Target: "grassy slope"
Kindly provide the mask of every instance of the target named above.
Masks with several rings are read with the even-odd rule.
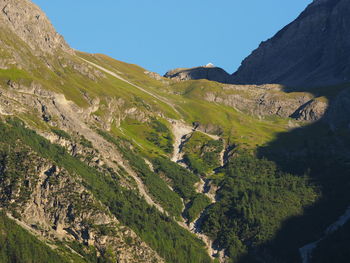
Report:
[[[231,107],[220,104],[208,102],[204,99],[206,92],[224,92],[222,88],[222,84],[205,80],[200,80],[196,81],[190,81],[175,83],[169,87],[176,93],[182,94],[179,104],[183,110],[188,122],[198,121],[203,124],[213,124],[222,127],[224,131],[224,137],[229,138],[232,143],[245,144],[250,147],[254,147],[257,145],[261,145],[273,139],[277,133],[287,130],[287,126],[288,120],[280,118],[270,118],[262,119],[239,112]]]
[[[97,64],[111,71],[121,75],[124,78],[135,84],[143,87],[147,87],[155,90],[160,89],[165,85],[160,81],[158,81],[146,75],[145,72],[146,70],[139,66],[134,64],[131,64],[116,60],[112,58],[105,55],[99,54],[90,54],[81,52],[77,52],[78,56]]]
[[[232,143],[243,144],[249,147],[255,147],[258,145],[262,145],[274,139],[276,134],[287,130],[288,120],[279,118],[268,118],[261,120],[257,118],[237,111],[230,107],[205,101],[203,98],[206,92],[214,92],[218,90],[222,91],[222,84],[203,80],[180,82],[173,82],[169,80],[165,82],[158,81],[151,78],[144,74],[145,70],[138,66],[118,61],[103,55],[91,55],[84,53],[79,53],[79,56],[93,62],[121,75],[126,79],[156,94],[166,98],[174,103],[181,114],[183,119],[190,124],[197,121],[203,124],[212,124],[222,127],[224,131],[224,137],[229,138]],[[135,141],[139,138],[130,134]],[[283,96],[292,96],[284,93]],[[130,133],[133,133],[131,128]]]
[[[172,142],[173,144],[173,137],[168,123],[163,119],[154,119],[147,122],[142,122],[129,118],[127,118],[122,122],[120,127],[113,126],[111,131],[115,136],[122,137],[128,139],[132,139],[135,144],[140,146],[144,150],[147,155],[152,156],[164,155],[168,156],[172,153],[173,149]],[[154,124],[157,122],[163,124],[165,128],[164,131],[160,131]]]
[[[178,115],[171,107],[131,85],[104,73],[105,77],[93,80],[77,72],[74,68],[74,64],[79,65],[83,61],[78,57],[65,54],[58,54],[59,59],[50,57],[51,70],[38,58],[32,55],[29,48],[25,43],[9,32],[2,31],[0,37],[8,45],[18,51],[26,64],[30,65],[27,70],[21,70],[13,69],[0,71],[0,84],[6,85],[8,78],[26,84],[32,81],[39,83],[46,89],[63,93],[67,99],[71,100],[83,107],[88,106],[84,92],[89,98],[100,98],[100,110],[95,114],[100,115],[106,114],[106,103],[111,98],[122,98],[125,102],[124,108],[133,107],[154,112],[161,112],[166,116],[172,118],[182,118],[189,123],[196,121],[206,124],[210,123],[222,127],[225,132],[225,136],[231,139],[233,143],[246,144],[250,147],[263,144],[273,139],[276,133],[286,130],[287,120],[259,120],[253,117],[237,112],[232,108],[208,102],[202,99],[206,91],[215,92],[222,89],[222,84],[203,80],[182,82],[178,83],[167,80],[163,81],[158,81],[146,75],[143,68],[115,60],[103,55],[91,55],[77,51],[77,55],[119,74],[124,78],[159,96],[165,97],[175,105],[182,116]],[[150,105],[150,109],[145,109],[144,104]],[[1,56],[9,56],[2,51]]]
[[[85,59],[96,64],[105,68],[119,75],[123,78],[129,81],[134,84],[144,88],[154,94],[160,94],[157,92],[162,86],[163,88],[163,83],[151,78],[144,73],[146,70],[136,65],[135,65],[115,60],[107,56],[98,54],[94,55],[81,52],[77,52],[77,56]],[[131,91],[136,90],[140,97],[148,103],[153,106],[157,106],[156,109],[161,111],[167,116],[171,118],[179,118],[178,114],[168,105],[161,101],[156,99],[153,97],[124,82],[128,87],[128,92]],[[115,92],[120,87],[114,86]],[[117,93],[112,93],[109,95],[117,95]],[[107,76],[110,78],[115,79],[115,77]]]

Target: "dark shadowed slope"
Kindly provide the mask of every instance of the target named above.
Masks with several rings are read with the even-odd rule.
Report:
[[[233,74],[230,82],[234,83],[255,84],[277,83],[291,87],[308,86],[321,86],[337,84],[347,82],[350,78],[350,36],[349,32],[350,28],[350,1],[346,0],[315,0],[296,20],[277,33],[274,37],[264,42],[248,57],[243,61],[241,66],[237,72]]]
[[[208,66],[204,66],[192,68],[180,68],[168,71],[164,76],[164,77],[181,81],[190,80],[207,79],[207,80],[219,82],[224,83],[228,83],[230,78],[230,74],[229,74],[224,70],[222,68],[216,67],[211,64],[206,65]]]

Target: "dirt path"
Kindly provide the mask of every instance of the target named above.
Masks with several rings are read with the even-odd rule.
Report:
[[[172,108],[175,112],[181,116],[181,115],[178,111],[173,103],[172,103],[167,99],[163,97],[153,93],[131,82],[122,77],[116,73],[105,68],[94,63],[83,58],[78,56],[80,59],[89,64],[110,75],[123,81],[147,94],[160,101],[166,104]]]

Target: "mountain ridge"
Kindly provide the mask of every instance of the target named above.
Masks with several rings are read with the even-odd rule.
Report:
[[[310,92],[288,90],[282,85],[231,85],[203,79],[180,81],[156,76],[137,66],[115,60],[105,55],[85,53],[70,49],[37,7],[25,0],[3,0],[1,3],[7,13],[1,13],[0,39],[0,138],[0,210],[0,255],[13,261],[13,256],[21,260],[28,252],[28,246],[18,247],[24,239],[5,239],[14,233],[4,227],[9,220],[19,226],[18,232],[33,244],[37,240],[47,255],[57,255],[51,259],[87,263],[112,262],[168,262],[173,263],[252,262],[256,261],[294,263],[304,260],[298,249],[322,236],[325,228],[337,220],[350,202],[348,187],[350,137],[348,133],[349,122],[349,84],[314,89]],[[211,65],[195,69],[208,78],[207,70],[219,70]],[[47,262],[47,257],[34,254],[29,257],[36,262]],[[172,73],[187,78],[183,68]]]
[[[175,78],[179,80],[198,79],[207,79],[223,83],[259,85],[268,84],[278,84],[298,90],[305,88],[309,88],[341,84],[345,82],[350,82],[350,55],[347,49],[350,42],[347,31],[350,25],[347,15],[350,8],[348,2],[344,0],[315,0],[293,21],[275,34],[274,36],[260,44],[258,48],[242,61],[241,65],[238,70],[230,75],[216,73],[209,77],[205,74],[198,74],[197,68],[183,70],[183,72],[173,75],[166,75],[166,77]]]
[[[346,31],[350,22],[346,15],[349,8],[349,2],[340,0],[332,1],[315,1],[308,6],[304,12],[295,20],[280,31],[272,38],[264,42],[249,56],[243,62],[239,69],[232,75],[231,82],[234,83],[263,84],[270,83],[282,84],[286,86],[293,87],[322,86],[333,85],[349,81],[349,68],[345,66],[349,63],[350,56],[349,52],[341,53],[349,44],[349,39]],[[343,64],[345,68],[341,68]]]
[[[4,24],[2,26],[6,25],[31,47],[33,50],[40,51],[38,54],[43,53],[48,53],[52,54],[55,50],[60,49],[72,53],[72,51],[65,41],[63,37],[57,33],[45,14],[35,5],[29,0],[21,1],[21,2],[14,0],[2,0],[0,3],[0,18]]]

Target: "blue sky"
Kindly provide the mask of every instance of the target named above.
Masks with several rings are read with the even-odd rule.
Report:
[[[97,1],[87,0],[32,0],[44,10],[58,31],[73,48],[92,53],[102,53],[123,61],[137,64],[150,70],[163,74],[168,70],[178,67],[190,67],[204,65],[210,62],[225,69],[230,73],[234,72],[245,57],[263,41],[271,37],[284,26],[294,20],[305,7],[309,4],[312,0],[296,0],[292,1],[270,0],[181,0],[174,1],[166,0],[101,0]]]

